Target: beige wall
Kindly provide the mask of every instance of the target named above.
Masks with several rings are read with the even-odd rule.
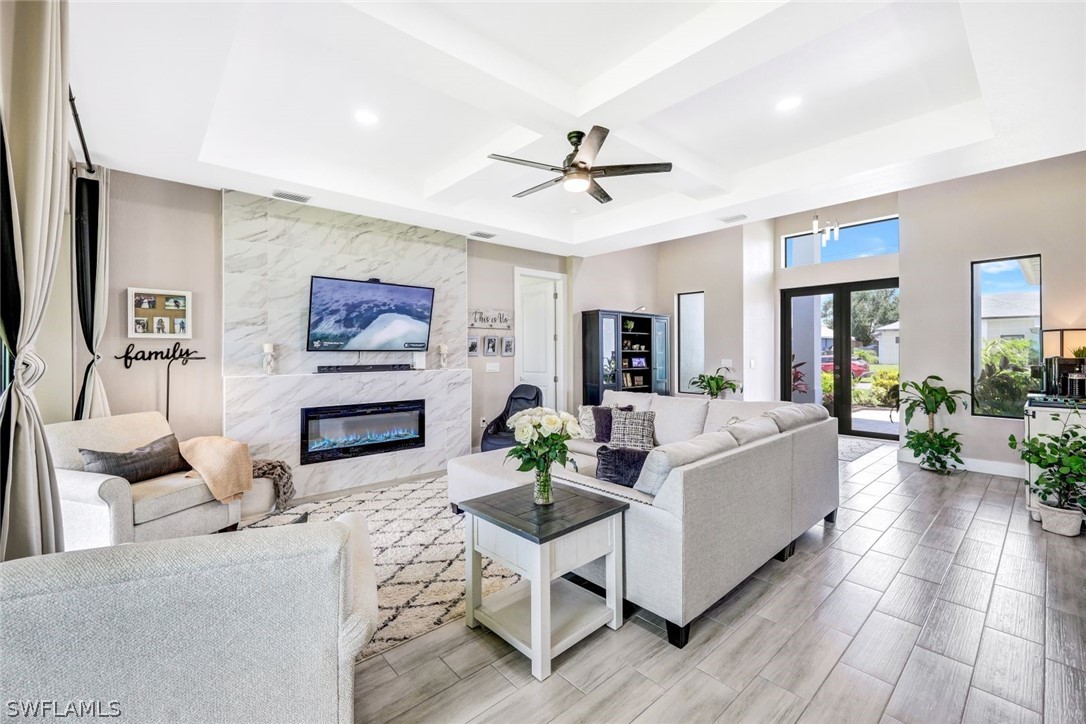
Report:
[[[743,357],[743,236],[741,228],[737,227],[671,241],[657,245],[656,294],[661,312],[671,315],[673,323],[677,322],[677,297],[678,293],[703,291],[705,295],[705,358],[700,366],[706,371],[716,370],[722,359],[731,359],[732,377],[742,379]],[[672,390],[678,390],[676,359],[677,326],[672,329]]]
[[[175,340],[130,340],[127,336],[126,289],[132,287],[192,291],[192,340],[176,340],[207,358],[184,365],[173,363],[170,422],[180,438],[222,433],[222,302],[221,193],[217,191],[113,171],[111,176],[110,209],[110,301],[107,329],[101,344],[100,370],[113,414],[150,410],[165,411],[166,365],[163,361],[135,362],[128,371],[117,358],[132,341],[141,349],[169,349]]]
[[[571,352],[572,381],[570,407],[574,408],[583,402],[582,386],[583,382],[581,312],[596,309],[631,311],[645,305],[645,312],[670,315],[672,311],[667,303],[661,303],[657,296],[656,285],[657,267],[659,260],[659,245],[652,245],[587,258],[571,257],[567,265],[571,319],[568,326]]]
[[[556,273],[563,272],[565,261],[563,257],[477,241],[468,240],[468,308],[504,309],[512,313],[514,306],[514,268],[518,267]],[[468,365],[472,372],[472,448],[478,448],[481,437],[480,418],[491,419],[503,410],[507,397],[516,384],[513,357],[478,357],[468,357]],[[486,373],[487,362],[499,364],[500,370],[496,373]],[[483,336],[488,333],[484,330],[469,330],[469,334]],[[498,336],[514,333],[495,331]]]
[[[1043,327],[1086,327],[1086,152],[1054,159],[900,192],[901,238],[901,308],[903,332],[900,363],[903,379],[921,379],[930,373],[942,376],[949,387],[970,389],[971,290],[970,261],[1039,253],[1042,257],[1042,301]],[[1007,445],[1007,435],[1023,433],[1022,421],[975,417],[966,411],[942,422],[962,433],[963,456],[977,469],[1010,471],[1019,461]]]

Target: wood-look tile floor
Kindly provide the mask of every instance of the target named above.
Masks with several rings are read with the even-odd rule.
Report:
[[[842,502],[836,525],[816,525],[798,541],[796,555],[786,562],[770,561],[692,625],[689,643],[682,651],[668,645],[662,620],[647,611],[635,614],[617,631],[602,629],[556,659],[552,676],[542,683],[531,677],[528,660],[486,629],[470,630],[459,619],[357,666],[354,715],[357,722],[796,722],[1039,722],[1086,723],[1086,536],[1072,539],[1044,533],[1026,512],[1023,486],[1014,479],[972,473],[943,478],[896,461],[896,448],[888,444],[841,468]]]

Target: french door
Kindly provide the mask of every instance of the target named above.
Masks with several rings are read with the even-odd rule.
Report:
[[[781,309],[782,329],[781,400],[823,404],[837,420],[841,434],[890,439],[898,439],[898,423],[890,418],[897,399],[900,332],[898,307],[899,281],[895,278],[782,290]]]

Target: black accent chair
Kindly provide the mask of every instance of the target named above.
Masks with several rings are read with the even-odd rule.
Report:
[[[480,448],[482,452],[499,449],[513,447],[516,443],[513,430],[507,427],[507,421],[513,415],[523,410],[543,405],[543,394],[541,389],[533,385],[521,384],[516,387],[509,396],[504,411],[489,422],[482,435]]]

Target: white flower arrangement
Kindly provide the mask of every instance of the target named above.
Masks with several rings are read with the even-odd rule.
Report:
[[[566,444],[569,439],[580,436],[581,430],[576,417],[568,413],[556,411],[550,408],[536,407],[519,412],[508,418],[508,427],[514,430],[514,436],[517,443],[507,454],[507,459],[511,457],[521,460],[520,471],[536,471],[537,475],[542,474],[547,476],[548,487],[550,466],[556,462],[564,467],[568,462],[577,470],[576,462],[568,456],[568,448]]]

